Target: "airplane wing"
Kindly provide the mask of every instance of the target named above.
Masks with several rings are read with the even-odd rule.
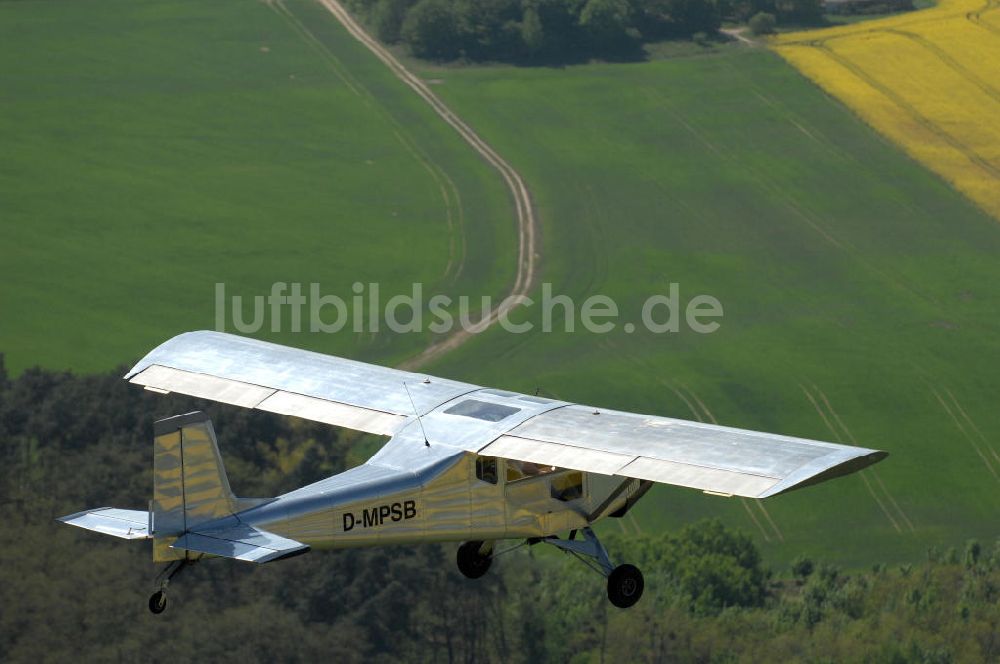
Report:
[[[542,413],[520,424],[479,450],[480,454],[689,487],[718,494],[763,498],[857,471],[886,457],[887,452],[675,419],[569,405]]]
[[[667,418],[591,408],[387,368],[217,332],[201,331],[178,335],[153,350],[126,375],[127,380],[155,391],[181,393],[384,435],[396,435],[419,414],[434,440],[484,455],[690,487],[718,494],[763,498],[860,470],[888,456],[882,451]],[[475,399],[458,399],[474,393]]]
[[[417,411],[422,415],[456,396],[479,389],[475,386],[345,359],[217,332],[199,331],[176,336],[153,350],[125,375],[126,379],[153,391],[174,392],[240,406],[294,416],[376,434],[393,435]]]

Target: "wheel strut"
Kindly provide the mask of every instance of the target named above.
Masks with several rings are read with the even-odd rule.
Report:
[[[549,537],[541,540],[574,555],[607,578],[607,592],[609,600],[615,606],[621,608],[631,607],[641,598],[644,587],[643,576],[638,568],[630,564],[614,565],[611,561],[606,550],[589,526],[582,529],[584,541],[575,539],[576,530],[572,531],[568,539]],[[598,566],[591,565],[583,557],[591,558]]]
[[[170,582],[180,571],[198,560],[185,558],[173,561],[157,576],[159,583],[159,589],[150,596],[148,603],[149,610],[154,614],[159,614],[166,610],[167,600],[166,592]]]

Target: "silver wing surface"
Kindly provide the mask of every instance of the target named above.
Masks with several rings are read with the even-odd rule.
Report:
[[[403,431],[418,413],[434,442],[466,452],[689,487],[715,493],[763,498],[854,472],[885,458],[888,453],[869,449],[654,416],[604,410],[507,392],[353,361],[216,332],[192,332],[175,337],[150,352],[125,377],[154,391],[176,392],[385,435],[413,435]]]
[[[127,373],[124,378],[154,391],[179,393],[235,405],[294,416],[376,434],[393,435],[414,413],[414,407],[422,415],[455,396],[478,389],[472,385],[441,379],[425,382],[426,376],[222,333],[199,331],[176,336],[156,348]]]
[[[129,510],[105,507],[83,511],[62,517],[57,520],[65,523],[109,535],[125,539],[146,539],[151,537],[148,531],[149,513],[145,511]]]
[[[869,449],[667,418],[569,405],[539,415],[517,426],[480,450],[480,454],[521,460],[688,487],[721,494],[763,498],[853,472],[881,460],[888,453]]]

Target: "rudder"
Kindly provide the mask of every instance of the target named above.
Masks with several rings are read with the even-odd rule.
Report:
[[[232,493],[218,448],[216,437],[209,417],[204,412],[197,411],[160,420],[154,423],[154,490],[151,508],[154,543],[154,561],[168,561],[186,557],[184,551],[170,548],[177,538],[197,525],[230,515],[237,510],[237,499]]]

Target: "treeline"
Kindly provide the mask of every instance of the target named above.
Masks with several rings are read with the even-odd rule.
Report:
[[[698,37],[704,39],[716,34],[723,19],[745,22],[759,13],[770,13],[780,22],[809,23],[818,21],[822,15],[822,0],[352,0],[348,4],[371,28],[379,39],[389,44],[404,43],[417,57],[445,61],[459,59],[478,61],[531,62],[568,62],[595,58],[633,58],[641,56],[643,43],[670,39]]]
[[[646,576],[646,593],[637,606],[622,612],[606,603],[603,580],[573,559],[538,545],[502,556],[484,579],[469,582],[454,569],[455,544],[318,552],[263,567],[226,560],[209,560],[184,573],[171,585],[169,610],[154,618],[144,606],[155,576],[148,543],[127,542],[54,523],[53,518],[88,507],[110,505],[143,509],[151,493],[152,421],[199,407],[211,413],[233,487],[240,496],[269,496],[343,469],[356,441],[331,427],[174,396],[156,396],[121,381],[121,371],[87,377],[33,369],[9,380],[0,361],[0,632],[0,661],[149,661],[540,662],[655,661],[678,662],[782,661],[961,662],[1000,659],[1000,545],[970,542],[946,551],[929,551],[926,561],[915,565],[874,565],[868,572],[848,574],[826,564],[803,559],[777,574],[769,570],[750,539],[711,520],[655,536],[606,537],[611,556],[639,564]]]

